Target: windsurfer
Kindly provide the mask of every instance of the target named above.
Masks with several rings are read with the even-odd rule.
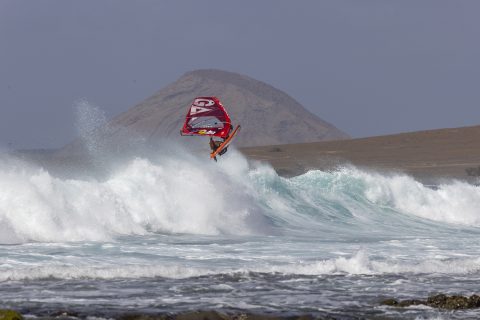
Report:
[[[212,151],[213,152],[215,152],[228,137],[228,136],[225,138],[221,138],[223,139],[219,141],[215,140],[211,137],[210,136],[210,140],[209,144]],[[229,147],[226,147],[217,154],[220,155],[220,156],[226,153],[228,148]],[[216,156],[214,158],[215,161],[217,161]]]
[[[209,157],[217,160],[215,156],[225,154],[232,139],[239,130],[241,125],[237,125],[233,131],[230,117],[222,104],[217,97],[196,97],[187,113],[183,127],[180,132],[181,135],[196,136],[210,136],[210,141],[209,145],[212,151]]]

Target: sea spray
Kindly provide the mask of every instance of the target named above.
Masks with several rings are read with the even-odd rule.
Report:
[[[101,131],[106,130],[107,118],[104,111],[100,108],[89,102],[85,99],[82,99],[75,102],[76,126],[78,133],[90,155],[95,159],[98,159],[102,154],[106,146],[101,142]]]
[[[149,152],[145,152],[149,149],[146,145],[146,138],[140,134],[131,130],[127,127],[122,126],[118,127],[108,121],[104,110],[84,99],[81,99],[74,103],[76,118],[76,126],[79,136],[79,142],[83,145],[85,153],[77,155],[89,163],[93,166],[91,170],[94,175],[102,175],[114,173],[116,167],[122,165],[126,160]]]

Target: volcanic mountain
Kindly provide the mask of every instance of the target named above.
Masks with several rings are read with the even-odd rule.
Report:
[[[103,128],[97,130],[95,140],[103,140],[102,145],[117,148],[133,137],[149,144],[166,138],[171,139],[180,139],[179,130],[183,125],[186,113],[194,98],[198,96],[217,96],[228,110],[234,125],[241,124],[243,130],[234,143],[238,146],[255,146],[343,139],[349,136],[305,109],[301,104],[285,93],[265,83],[240,74],[217,70],[209,69],[188,72],[174,82],[124,113],[114,118]],[[76,141],[66,147],[63,151],[78,149],[80,142]],[[191,137],[181,137],[182,140],[195,139]]]

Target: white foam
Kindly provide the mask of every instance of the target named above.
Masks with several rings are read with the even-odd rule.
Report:
[[[102,266],[83,266],[61,265],[39,265],[31,267],[2,268],[0,274],[0,282],[9,281],[34,280],[54,278],[57,279],[120,279],[128,279],[147,278],[162,277],[176,279],[180,279],[211,274],[213,272],[206,269],[196,268],[191,268],[180,266],[160,266],[134,265]]]
[[[458,224],[480,226],[480,187],[463,182],[457,181],[453,181],[449,184],[440,185],[437,189],[432,189],[427,187],[416,181],[412,178],[405,175],[383,176],[379,174],[366,173],[355,169],[352,173],[364,181],[366,185],[365,194],[368,199],[376,204],[389,206],[401,212],[436,221]]]
[[[427,188],[408,176],[389,176],[348,168],[333,172],[311,171],[304,175],[289,179],[279,177],[272,168],[264,165],[249,165],[246,159],[232,148],[218,163],[183,152],[170,152],[155,160],[137,158],[126,162],[104,180],[61,179],[53,176],[43,169],[30,166],[17,160],[4,158],[0,163],[0,243],[13,243],[29,241],[56,242],[93,240],[100,241],[111,239],[117,235],[144,234],[152,232],[204,234],[214,235],[221,234],[269,234],[273,231],[269,218],[282,228],[313,229],[319,232],[339,232],[355,234],[362,228],[366,233],[382,224],[385,229],[392,228],[391,216],[385,214],[388,210],[396,212],[398,223],[405,223],[401,215],[469,226],[480,226],[480,187],[458,182],[440,186],[435,190]],[[409,226],[401,232],[410,232]]]
[[[114,173],[106,181],[86,180],[67,180],[54,177],[41,168],[33,168],[13,161],[14,165],[5,165],[0,168],[0,227],[3,232],[0,241],[7,243],[30,241],[57,241],[107,240],[116,235],[143,234],[154,232],[205,234],[250,234],[258,231],[263,227],[268,228],[253,197],[241,190],[242,170],[247,170],[246,167],[227,177],[222,170],[230,170],[228,163],[223,164],[223,169],[217,167],[209,161],[204,163],[194,163],[178,157],[164,159],[156,164],[144,159],[134,159]],[[236,168],[240,160],[234,160]]]
[[[216,274],[243,274],[247,275],[252,272],[267,273],[280,273],[290,275],[307,275],[311,276],[334,275],[374,275],[397,274],[420,274],[457,275],[478,274],[480,270],[480,258],[442,259],[406,260],[408,261],[390,259],[386,260],[373,260],[365,250],[361,250],[348,257],[337,257],[313,262],[303,263],[293,260],[288,265],[262,261],[262,266],[254,261],[239,268],[233,265],[218,265],[213,264],[208,267],[190,266],[186,264],[160,263],[130,263],[126,261],[110,262],[100,262],[92,263],[87,260],[83,262],[52,261],[39,264],[19,264],[11,260],[13,264],[3,263],[0,269],[0,282],[12,280],[45,279],[51,278],[62,279],[115,279],[122,278],[131,279],[161,277],[179,279]],[[225,287],[221,290],[229,288]]]
[[[307,263],[294,263],[290,265],[282,266],[273,266],[262,271],[277,272],[288,274],[311,275],[323,275],[338,274],[361,275],[403,274],[405,273],[420,274],[456,274],[460,275],[476,273],[480,272],[480,258],[442,259],[432,259],[412,260],[406,261],[390,259],[384,261],[371,259],[366,251],[361,250],[348,257],[340,257]]]

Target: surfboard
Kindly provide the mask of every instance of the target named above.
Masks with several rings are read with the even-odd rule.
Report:
[[[237,125],[233,132],[229,135],[229,136],[215,151],[210,154],[210,158],[212,159],[216,157],[221,151],[227,147],[235,136],[240,130],[240,125]]]

